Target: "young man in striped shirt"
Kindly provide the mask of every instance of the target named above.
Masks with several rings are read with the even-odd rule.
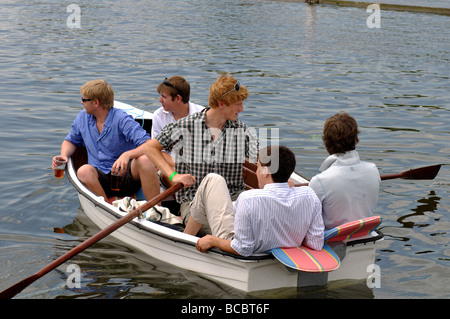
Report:
[[[249,190],[240,194],[233,208],[230,198],[217,196],[225,186],[222,176],[211,174],[206,177],[210,179],[210,186],[206,185],[203,189],[199,189],[197,193],[207,201],[208,197],[212,196],[218,201],[229,207],[226,214],[222,215],[214,214],[214,210],[209,210],[207,206],[193,210],[185,230],[187,234],[195,235],[204,223],[208,222],[212,230],[212,235],[207,235],[199,239],[196,246],[199,251],[204,252],[213,247],[218,247],[224,251],[245,256],[266,252],[271,249],[279,247],[292,247],[305,245],[317,250],[322,249],[324,237],[324,228],[321,203],[312,189],[308,187],[290,187],[288,181],[295,168],[296,162],[294,153],[285,146],[270,146],[260,151],[257,166],[257,176],[260,189]]]

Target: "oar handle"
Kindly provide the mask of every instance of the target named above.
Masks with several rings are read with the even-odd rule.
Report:
[[[71,258],[110,234],[122,226],[136,217],[141,213],[149,209],[168,197],[174,194],[184,186],[178,182],[162,193],[156,196],[139,207],[140,208],[135,209],[112,224],[108,226],[93,236],[86,240],[40,270],[33,275],[25,279],[6,289],[0,293],[0,299],[10,299],[19,293],[29,285],[52,270],[56,268]]]
[[[402,174],[382,174],[384,175],[380,175],[380,179],[383,180],[394,179],[398,178],[402,178],[405,176]]]

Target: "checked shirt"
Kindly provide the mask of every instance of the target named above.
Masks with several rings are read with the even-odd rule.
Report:
[[[231,195],[236,192],[244,189],[242,173],[242,164],[247,157],[250,162],[256,163],[257,159],[258,145],[256,130],[248,126],[239,120],[235,121],[227,121],[219,133],[206,126],[206,113],[208,107],[200,112],[188,116],[174,123],[168,124],[156,138],[164,150],[174,153],[175,161],[175,171],[181,174],[189,174],[195,177],[195,184],[187,189],[183,188],[176,194],[176,198],[179,203],[184,203],[193,199],[201,181],[209,173],[216,173],[224,177]],[[216,135],[215,140],[212,135]]]

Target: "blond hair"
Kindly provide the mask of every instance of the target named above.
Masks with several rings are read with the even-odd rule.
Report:
[[[114,104],[114,94],[113,90],[109,84],[105,80],[100,79],[96,80],[89,81],[83,85],[80,89],[80,93],[87,98],[93,100],[97,99],[100,103],[105,109],[110,109]]]
[[[241,84],[238,91],[234,91],[234,86],[238,81],[229,74],[222,74],[211,86],[209,92],[209,105],[212,109],[218,107],[219,100],[220,101],[227,105],[230,105],[239,101],[243,101],[247,98],[249,93],[247,88]]]

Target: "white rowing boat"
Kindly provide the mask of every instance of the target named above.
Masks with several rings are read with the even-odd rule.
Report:
[[[367,280],[372,274],[371,265],[375,263],[376,242],[384,238],[380,231],[373,230],[366,236],[355,238],[345,238],[338,242],[330,243],[331,248],[335,251],[340,261],[340,265],[336,270],[321,272],[298,271],[288,267],[270,254],[246,257],[233,255],[214,248],[207,254],[198,252],[195,247],[198,237],[185,234],[180,230],[150,221],[144,218],[136,218],[110,234],[125,243],[155,258],[168,263],[194,272],[202,276],[247,292],[287,287],[297,287],[322,286],[331,281],[346,279]],[[128,214],[103,199],[95,195],[80,182],[76,175],[77,168],[87,162],[86,150],[79,148],[70,159],[67,168],[67,176],[77,191],[81,205],[85,213],[96,225],[102,229]],[[146,130],[150,132],[152,117],[152,113],[140,110],[130,105],[115,101],[115,106],[124,110],[135,118]],[[247,187],[252,187],[255,180],[254,167],[244,169],[244,177]],[[293,173],[292,178],[296,184],[301,184],[309,181],[297,173]]]

